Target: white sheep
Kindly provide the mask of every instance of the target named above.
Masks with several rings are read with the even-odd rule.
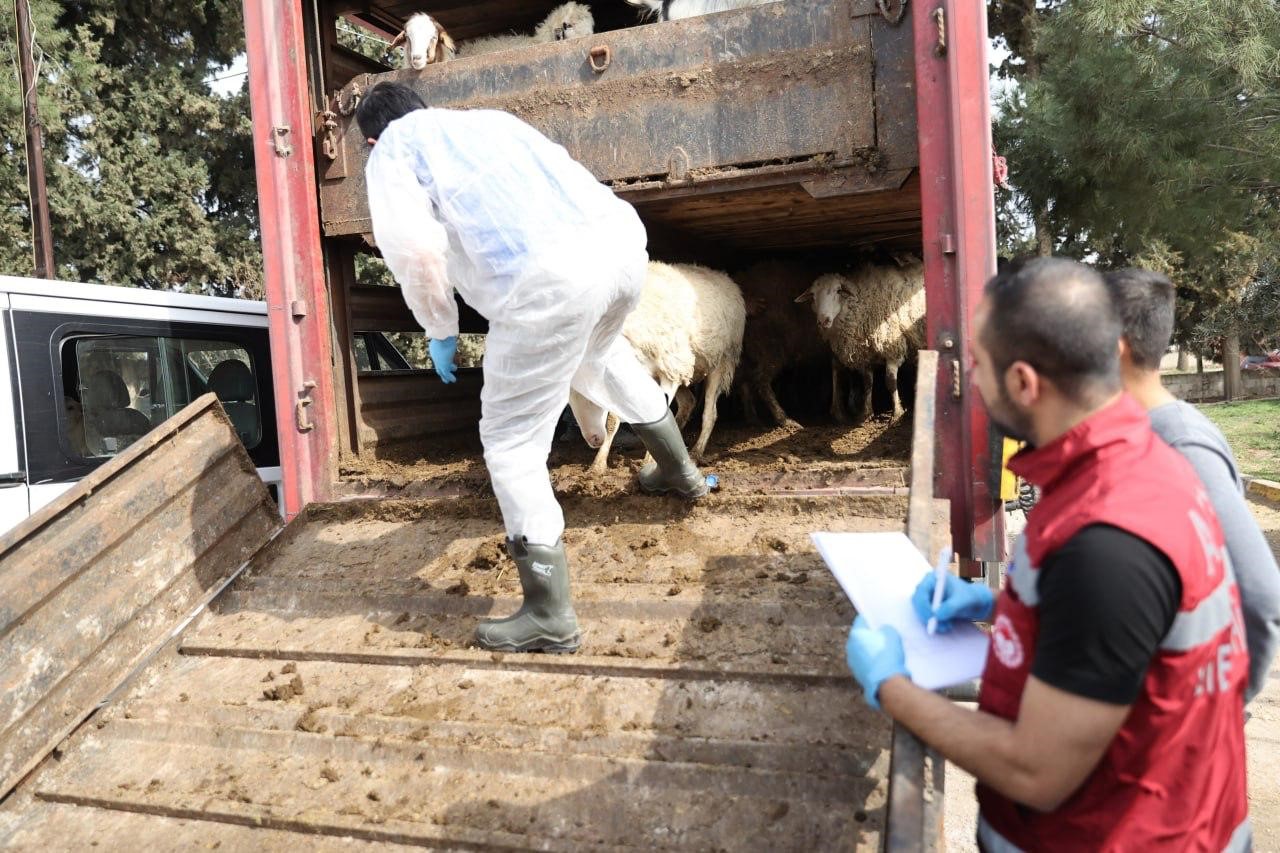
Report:
[[[391,48],[405,44],[404,67],[422,71],[427,65],[448,61],[456,55],[456,47],[453,40],[434,18],[425,13],[416,13],[409,18],[403,31],[395,37],[391,43]]]
[[[485,36],[461,42],[458,47],[458,56],[466,57],[514,49],[534,44],[540,44],[588,36],[594,33],[594,19],[589,7],[582,3],[568,2],[553,9],[543,21],[537,25],[532,35],[512,33]]]
[[[849,276],[834,274],[823,275],[795,301],[812,301],[820,334],[832,351],[832,415],[843,421],[840,365],[860,372],[864,382],[862,420],[871,415],[872,367],[879,362],[886,364],[886,383],[893,401],[894,418],[904,413],[897,392],[897,372],[911,352],[924,346],[925,299],[923,265],[918,259],[911,258],[898,265],[865,265]]]
[[[628,4],[640,8],[644,18],[656,18],[661,21],[678,20],[746,7],[766,4],[777,0],[664,0],[625,0]]]
[[[683,428],[697,403],[688,386],[700,381],[704,382],[704,407],[700,434],[690,454],[696,459],[702,458],[716,420],[718,397],[729,390],[742,349],[746,310],[740,289],[728,275],[699,265],[650,262],[639,303],[624,323],[622,333],[669,399],[674,398],[677,405],[676,420]],[[587,444],[599,448],[591,470],[598,472],[606,469],[608,452],[617,429],[617,418],[575,392],[571,392],[570,405]]]

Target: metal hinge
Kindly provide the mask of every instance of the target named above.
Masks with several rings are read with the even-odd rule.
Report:
[[[273,144],[276,155],[283,158],[289,157],[293,152],[293,147],[289,142],[290,128],[286,124],[285,126],[274,126],[272,130]]]
[[[15,471],[11,472],[0,473],[0,488],[8,488],[27,484],[27,476],[25,471]]]
[[[962,396],[962,386],[961,367],[959,357],[956,351],[955,338],[950,334],[944,334],[940,341],[943,352],[948,355],[951,375],[951,391],[953,399],[959,400]]]
[[[316,382],[308,380],[303,383],[298,400],[295,405],[295,423],[299,432],[306,432],[314,429],[314,424],[309,420],[306,408],[314,402],[311,398],[311,392],[316,386]]]
[[[321,127],[320,132],[322,139],[322,151],[325,157],[330,161],[336,160],[338,156],[338,117],[335,111],[337,95],[335,94],[327,108],[318,114],[317,120]]]
[[[906,11],[907,0],[876,0],[876,7],[884,19],[889,23],[896,26],[902,19]],[[896,12],[893,10],[896,5]]]

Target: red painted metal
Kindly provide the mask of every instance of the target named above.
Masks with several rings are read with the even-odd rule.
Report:
[[[303,14],[297,0],[244,0],[246,39],[257,180],[281,462],[283,470],[283,500],[286,516],[292,518],[309,502],[326,499],[336,472],[336,433],[330,320],[320,236]]]
[[[978,394],[967,378],[972,317],[986,280],[995,272],[995,232],[985,4],[969,0],[933,0],[913,7],[917,116],[929,346],[941,354],[938,396],[939,494],[950,499],[952,537],[965,574],[977,574],[976,561],[1001,561],[1005,555],[1002,512],[993,475],[988,419]]]

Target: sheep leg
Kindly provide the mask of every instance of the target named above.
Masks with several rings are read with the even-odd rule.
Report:
[[[861,372],[864,389],[863,391],[861,413],[859,418],[859,422],[864,422],[870,419],[873,414],[873,393],[874,373],[871,367],[862,367]]]
[[[831,360],[831,387],[832,391],[831,410],[831,415],[836,423],[845,424],[849,420],[842,389],[844,369],[840,362],[834,357]]]
[[[757,387],[758,392],[769,410],[775,425],[797,428],[801,425],[790,418],[780,404],[773,390],[771,382],[762,380]]]
[[[738,393],[745,422],[751,426],[759,426],[760,421],[756,406],[753,384],[751,380],[740,382],[738,389]]]
[[[676,420],[679,427],[683,430],[687,424],[696,406],[696,399],[692,391],[686,386],[680,386],[675,392],[674,397],[676,405]]]
[[[604,442],[598,450],[590,469],[591,473],[598,474],[606,472],[608,465],[607,459],[615,436],[619,427],[618,417],[614,413],[608,412],[606,420],[606,433]]]
[[[691,453],[691,457],[696,461],[701,461],[717,418],[717,405],[725,375],[724,366],[720,365],[710,372],[705,382],[704,389],[703,412],[701,430],[697,441]]]
[[[899,398],[898,389],[898,372],[902,365],[901,361],[889,362],[886,365],[886,383],[892,402],[892,415],[893,419],[897,419],[903,415],[905,410]]]

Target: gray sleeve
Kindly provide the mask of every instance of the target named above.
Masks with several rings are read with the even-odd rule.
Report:
[[[1249,681],[1245,701],[1251,700],[1263,687],[1273,659],[1280,644],[1280,568],[1249,509],[1230,464],[1216,448],[1196,442],[1179,442],[1176,446],[1197,472],[1217,513],[1236,576],[1241,598],[1250,662]]]

